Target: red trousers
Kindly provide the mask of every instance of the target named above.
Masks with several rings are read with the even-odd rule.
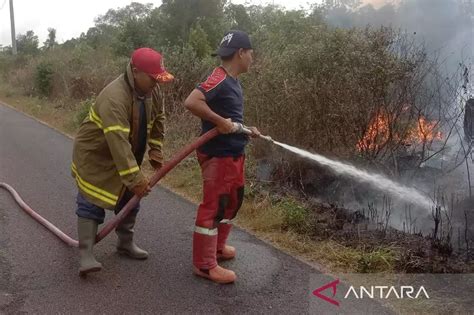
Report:
[[[224,248],[228,236],[232,227],[231,220],[235,217],[243,202],[245,178],[244,177],[244,156],[236,157],[210,157],[198,152],[198,160],[201,167],[203,182],[203,199],[197,211],[195,226],[195,230],[193,236],[193,263],[195,267],[204,270],[208,270],[214,268],[217,264],[216,253]]]

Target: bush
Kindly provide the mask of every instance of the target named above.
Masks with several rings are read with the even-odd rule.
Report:
[[[309,210],[301,206],[297,203],[291,200],[285,200],[280,203],[279,207],[283,209],[284,224],[287,228],[292,229],[298,232],[306,232],[310,229],[309,214]]]
[[[201,82],[206,79],[213,67],[217,65],[216,60],[213,58],[209,57],[202,59],[197,56],[195,50],[189,45],[187,45],[182,48],[178,47],[170,47],[163,50],[163,52],[165,67],[175,76],[175,80],[171,85],[167,85],[164,89],[166,111],[168,115],[177,116],[181,116],[186,111],[183,105],[185,99],[189,94],[196,87],[197,83]]]
[[[91,107],[94,104],[95,100],[95,96],[90,98],[83,101],[78,104],[76,112],[73,119],[74,125],[75,127],[79,127],[84,120],[87,116]]]
[[[247,100],[246,108],[247,118],[251,120],[264,131],[283,142],[310,149],[323,154],[335,155],[342,158],[350,158],[357,154],[356,145],[363,135],[373,113],[378,109],[403,102],[390,94],[391,90],[410,84],[410,74],[418,70],[407,66],[416,62],[416,56],[411,59],[397,56],[391,52],[393,41],[398,35],[388,29],[346,30],[323,27],[313,27],[290,39],[296,44],[281,48],[286,38],[280,37],[269,45],[265,40],[263,46],[269,51],[261,51],[253,71],[244,78],[244,87]]]
[[[14,57],[4,52],[0,54],[0,69],[3,69],[0,73],[0,78],[7,80],[8,80],[8,75],[10,72],[14,67]]]
[[[38,64],[36,68],[35,82],[35,86],[37,89],[40,95],[43,96],[48,97],[50,94],[52,87],[52,82],[53,74],[52,63],[43,62],[39,64]]]

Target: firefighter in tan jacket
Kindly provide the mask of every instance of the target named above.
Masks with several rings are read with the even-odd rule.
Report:
[[[142,198],[150,192],[149,182],[140,169],[148,143],[150,164],[156,169],[160,168],[163,162],[162,151],[162,143],[164,135],[164,114],[163,101],[158,83],[165,83],[173,80],[173,76],[166,71],[163,65],[162,56],[157,52],[149,48],[141,48],[134,51],[126,71],[102,90],[81,126],[75,138],[73,152],[72,174],[76,181],[79,192],[77,196],[77,207],[80,260],[80,275],[101,270],[102,266],[95,258],[92,251],[99,224],[104,223],[105,209],[114,210],[116,214],[135,194]],[[118,236],[117,251],[136,259],[146,259],[149,253],[139,248],[133,241],[134,227],[139,205],[115,228]]]

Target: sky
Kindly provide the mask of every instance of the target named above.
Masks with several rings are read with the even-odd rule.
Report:
[[[32,30],[39,36],[40,46],[46,40],[47,34],[47,29],[51,27],[57,29],[57,40],[61,43],[73,37],[78,37],[82,32],[86,32],[88,28],[94,26],[94,19],[99,15],[106,13],[108,9],[113,8],[124,7],[133,1],[119,0],[84,0],[80,1],[52,0],[32,1],[34,0],[14,0],[15,23],[16,34],[25,34],[27,30]],[[6,46],[11,44],[9,0],[0,0],[0,45]],[[318,2],[321,0],[255,0],[251,1],[245,0],[232,0],[232,3],[241,4],[247,3],[264,5],[270,3],[270,4],[281,5],[289,9],[299,9],[301,6],[308,7],[308,2]],[[146,3],[153,3],[155,7],[161,5],[161,0],[149,0],[147,1],[135,0],[135,2]]]

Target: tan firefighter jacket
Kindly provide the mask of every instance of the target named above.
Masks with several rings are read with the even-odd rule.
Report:
[[[145,179],[135,158],[134,151],[138,144],[139,114],[139,98],[135,92],[132,71],[129,63],[125,74],[121,75],[102,90],[79,129],[74,142],[72,165],[72,175],[75,179],[79,190],[88,201],[102,208],[113,209],[126,188],[130,189]],[[151,97],[145,100],[147,117],[147,142],[149,146],[148,154],[151,159],[162,163],[162,144],[164,136],[164,102],[158,86],[153,91]]]

